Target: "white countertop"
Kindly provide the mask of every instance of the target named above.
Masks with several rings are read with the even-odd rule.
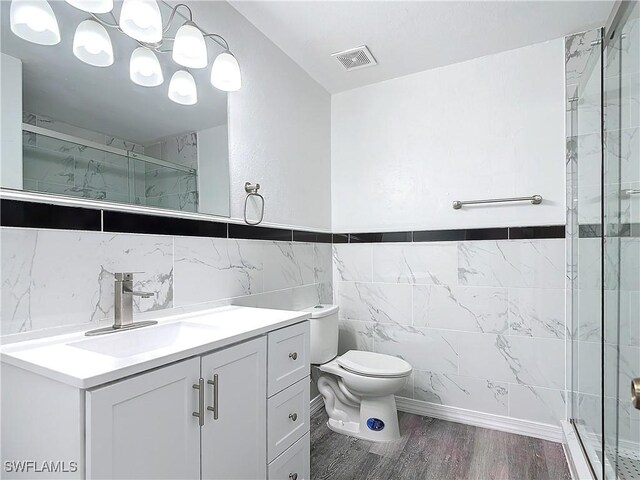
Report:
[[[0,347],[0,358],[3,363],[10,364],[69,385],[83,389],[88,389],[154,368],[217,349],[309,319],[310,313],[232,306],[203,311],[169,316],[158,320],[158,325],[87,338],[82,332],[8,344]],[[113,356],[88,349],[82,345],[108,344],[134,348],[144,348],[144,336],[159,338],[167,332],[176,333],[166,346],[127,356]],[[186,335],[167,325],[177,324],[183,322],[188,326]]]

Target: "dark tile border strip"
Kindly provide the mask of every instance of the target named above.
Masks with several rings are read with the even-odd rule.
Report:
[[[393,242],[411,242],[413,239],[413,232],[409,231],[403,232],[392,232],[370,233],[353,233],[349,234],[349,243],[370,243]]]
[[[333,234],[332,237],[332,243],[336,244],[349,243],[349,234]]]
[[[293,230],[293,241],[296,242],[319,243],[332,243],[332,234],[328,233],[320,233],[312,232],[297,230]]]
[[[558,225],[554,226],[544,226],[522,227],[509,227],[509,239],[538,239],[561,238],[565,238],[566,233],[564,225]]]
[[[227,224],[220,222],[213,222],[180,218],[157,216],[133,213],[110,211],[103,211],[103,231],[108,232],[149,234],[172,235],[214,237],[227,238]]]
[[[104,210],[76,207],[60,206],[41,203],[12,200],[1,200],[0,225],[16,227],[64,229],[147,234],[208,237],[315,243],[338,243],[434,242],[488,240],[565,238],[565,229],[564,225],[437,230],[386,232],[344,233],[334,234],[220,222]],[[580,225],[580,237],[598,236],[600,231],[597,225]],[[640,224],[622,225],[620,233],[624,236],[638,236],[640,232]]]
[[[0,203],[0,226],[51,229],[101,231],[101,210],[76,207],[60,206],[56,205],[3,199]]]
[[[228,234],[229,238],[242,239],[268,240],[271,241],[293,241],[293,231],[291,230],[266,227],[262,227],[237,224],[229,224]]]
[[[414,242],[427,242],[450,241],[481,240],[505,240],[509,238],[508,228],[481,228],[477,229],[438,230],[428,231],[418,231],[414,232]]]

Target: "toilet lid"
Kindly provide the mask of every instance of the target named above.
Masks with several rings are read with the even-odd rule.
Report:
[[[399,358],[388,355],[363,351],[350,350],[336,359],[337,363],[342,367],[354,373],[371,376],[392,377],[407,376],[412,370],[411,364]]]

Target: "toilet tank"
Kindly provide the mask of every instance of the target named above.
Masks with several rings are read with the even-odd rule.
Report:
[[[302,310],[311,314],[310,323],[310,363],[316,365],[325,363],[336,357],[338,353],[338,305],[321,304]]]

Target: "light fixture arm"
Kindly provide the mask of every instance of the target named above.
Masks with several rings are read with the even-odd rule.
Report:
[[[166,33],[169,29],[176,14],[179,7],[183,7],[187,9],[189,13],[189,21],[191,22],[193,21],[193,17],[192,12],[189,6],[185,4],[181,3],[182,4],[178,4],[174,7],[173,8],[167,23],[165,27],[163,29],[163,33]]]
[[[211,38],[212,40],[222,47],[228,52],[230,50],[228,42],[220,35],[213,33],[204,33],[203,31],[203,36]]]
[[[111,24],[100,18],[95,14],[90,12],[89,13],[93,19],[102,25],[109,28],[113,28],[118,30],[123,33],[119,26],[117,22],[117,20],[113,14],[113,12],[109,12],[115,23],[116,24]]]
[[[183,3],[175,5],[172,10],[167,23],[163,30],[163,35],[162,41],[157,44],[152,44],[135,40],[139,45],[150,49],[160,53],[169,53],[173,50],[160,50],[163,41],[172,41],[176,39],[173,37],[164,36],[164,35],[170,28],[174,18],[177,12],[178,8],[183,7],[187,9],[189,14],[189,22],[192,22],[195,27],[202,32],[203,36],[209,38],[216,43],[226,51],[229,52],[230,48],[228,43],[225,38],[218,34],[205,32],[205,31],[192,21],[193,15],[189,6]],[[102,19],[93,13],[90,13],[91,17],[105,27],[116,29],[123,33],[124,33],[120,27],[115,16],[112,11],[109,13],[115,23],[110,23]]]

